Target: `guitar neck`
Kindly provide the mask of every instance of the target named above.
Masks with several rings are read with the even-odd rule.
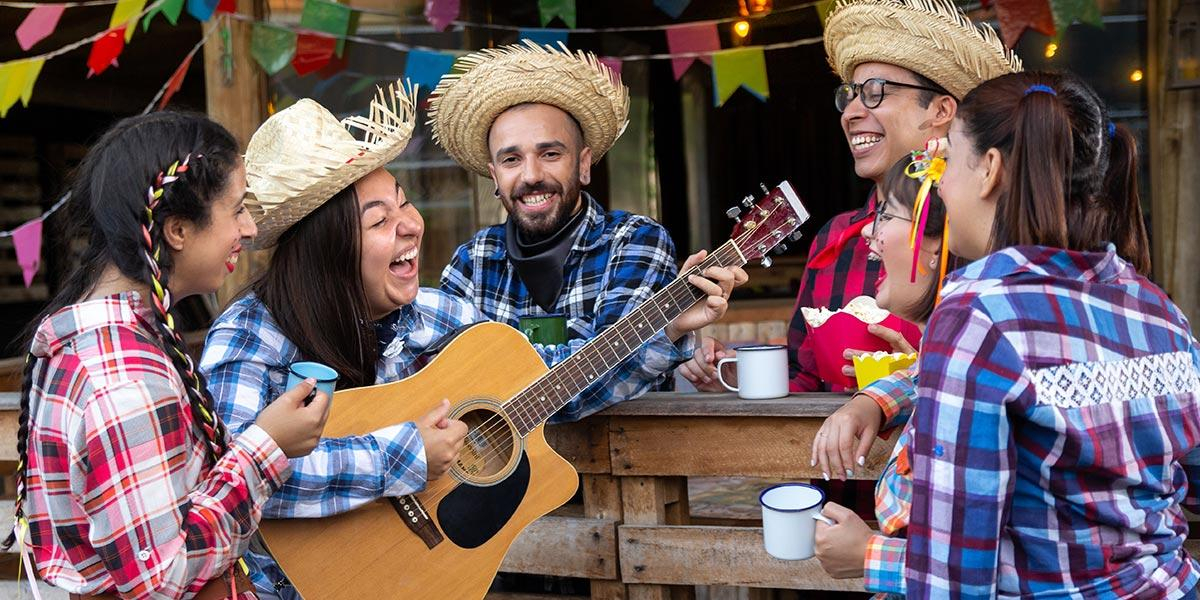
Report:
[[[698,274],[709,267],[718,266],[724,267],[741,266],[747,262],[733,241],[728,241],[708,256],[702,263],[673,281],[548,372],[506,403],[505,408],[521,436],[525,436],[568,403],[574,397],[637,351],[641,346],[659,333],[672,321],[707,295],[687,281],[687,275]]]

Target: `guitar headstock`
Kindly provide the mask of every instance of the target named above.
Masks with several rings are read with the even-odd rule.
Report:
[[[810,216],[789,182],[784,181],[756,202],[749,195],[742,203],[749,209],[743,213],[736,207],[726,213],[737,220],[733,230],[732,241],[747,262],[762,258],[764,266],[770,266],[771,260],[767,255],[774,247],[782,245],[786,238],[799,239],[798,229]]]

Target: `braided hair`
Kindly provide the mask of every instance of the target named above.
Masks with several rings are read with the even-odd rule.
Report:
[[[65,279],[62,288],[32,323],[25,336],[27,347],[43,319],[89,295],[98,283],[99,276],[109,265],[117,268],[124,277],[149,285],[156,337],[182,380],[192,415],[206,443],[206,459],[214,463],[227,449],[227,430],[215,413],[213,401],[203,377],[195,367],[169,311],[172,300],[168,285],[174,262],[162,234],[165,219],[174,216],[204,227],[209,224],[211,203],[226,189],[240,161],[237,143],[229,132],[203,115],[173,112],[160,112],[123,119],[107,131],[91,148],[76,174],[72,192],[73,223],[68,224],[68,232],[90,228],[89,242],[74,272]],[[15,512],[18,522],[24,518],[23,506],[26,491],[27,445],[30,429],[30,402],[34,382],[44,377],[38,358],[29,352],[23,378],[18,432]],[[15,530],[3,543],[6,549],[16,542]]]

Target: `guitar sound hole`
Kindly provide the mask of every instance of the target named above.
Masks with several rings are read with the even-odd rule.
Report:
[[[488,404],[470,406],[467,411],[456,417],[467,425],[468,433],[463,446],[453,468],[453,474],[461,480],[477,485],[491,485],[507,476],[516,465],[521,452],[521,441],[510,421]]]

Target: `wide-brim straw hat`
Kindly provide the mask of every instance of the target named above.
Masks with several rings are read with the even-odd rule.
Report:
[[[972,89],[987,80],[1022,70],[1021,60],[1005,46],[995,31],[986,24],[975,24],[949,0],[839,0],[827,17],[824,38],[825,47],[830,64],[843,81],[850,82],[855,68],[862,63],[877,62],[899,66],[928,78],[960,100]]]
[[[409,143],[415,124],[414,91],[396,82],[377,90],[366,116],[356,115],[339,121],[330,111],[311,99],[303,99],[268,118],[253,135],[248,144],[245,159],[248,195],[246,205],[258,228],[258,234],[249,247],[259,249],[274,246],[281,234],[348,186],[395,159]]]
[[[581,51],[573,54],[564,45],[559,49],[526,41],[526,43],[479,51],[458,59],[450,73],[444,76],[430,96],[429,122],[435,140],[463,167],[485,177],[489,175],[487,165],[491,162],[488,141],[490,129],[496,118],[507,109],[523,103],[539,103],[555,106],[568,113],[577,121],[582,131],[585,145],[591,149],[593,164],[611,148],[628,123],[629,92],[616,75],[592,54]]]

